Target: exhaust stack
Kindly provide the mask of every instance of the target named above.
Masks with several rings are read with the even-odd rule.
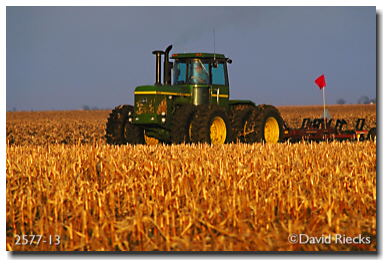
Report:
[[[171,68],[172,70],[173,65],[169,60],[169,53],[171,50],[172,49],[172,45],[169,45],[166,49],[164,53],[164,85],[171,85]]]
[[[164,51],[158,50],[154,51],[153,50],[152,54],[156,55],[156,78],[155,85],[161,85],[161,55],[164,54]]]

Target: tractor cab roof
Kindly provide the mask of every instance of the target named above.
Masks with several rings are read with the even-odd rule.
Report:
[[[205,53],[176,53],[171,56],[172,59],[185,59],[194,58],[207,59],[211,59],[215,58],[220,59],[227,59],[223,54]]]

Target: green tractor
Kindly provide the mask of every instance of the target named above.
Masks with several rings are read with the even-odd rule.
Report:
[[[134,92],[134,106],[128,105],[121,105],[116,107],[109,116],[106,127],[106,139],[108,144],[148,144],[165,143],[169,144],[192,143],[198,143],[221,144],[235,142],[252,143],[256,142],[275,143],[283,140],[283,120],[279,112],[273,105],[261,105],[257,106],[250,100],[229,100],[229,83],[227,65],[233,62],[222,54],[198,53],[187,53],[173,54],[170,61],[169,55],[172,44],[164,51],[152,51],[156,58],[156,80],[154,85],[138,86]],[[162,56],[164,56],[163,83],[161,80]]]

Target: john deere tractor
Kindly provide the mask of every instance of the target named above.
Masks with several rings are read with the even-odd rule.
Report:
[[[167,143],[171,144],[190,143],[198,143],[221,144],[233,142],[252,143],[256,142],[275,143],[283,140],[283,120],[279,112],[273,105],[261,105],[257,106],[250,100],[230,100],[229,93],[229,83],[227,65],[233,62],[222,54],[198,53],[178,53],[168,57],[173,45],[169,45],[164,51],[152,51],[156,59],[156,71],[155,84],[136,87],[134,93],[134,105],[121,105],[116,107],[109,116],[106,127],[106,139],[108,144],[144,144]],[[162,74],[162,55],[164,68]],[[160,80],[163,73],[163,82]]]

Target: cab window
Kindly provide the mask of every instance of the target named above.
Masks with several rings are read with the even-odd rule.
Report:
[[[173,83],[174,85],[185,84],[186,82],[186,74],[187,66],[186,62],[177,62],[177,60],[174,64],[173,71]]]
[[[217,67],[212,67],[212,84],[215,85],[226,85],[225,78],[225,72],[224,63],[219,63],[218,62]]]

